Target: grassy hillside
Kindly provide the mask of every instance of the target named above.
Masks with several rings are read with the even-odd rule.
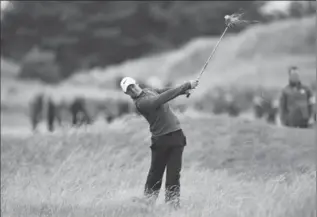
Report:
[[[15,78],[17,75],[19,71],[19,66],[15,63],[7,59],[1,58],[1,78]]]
[[[234,101],[239,101],[245,111],[252,103],[251,96],[246,100],[239,98],[233,94],[238,93],[243,96],[261,89],[265,94],[278,91],[287,83],[287,68],[291,65],[296,65],[300,67],[302,80],[307,84],[316,83],[316,62],[314,49],[316,40],[315,29],[315,16],[301,19],[290,19],[267,24],[254,25],[237,35],[229,33],[220,45],[214,58],[205,72],[199,86],[189,99],[185,97],[178,98],[175,102],[180,107],[192,106],[205,108],[209,111],[213,110],[215,103],[212,96],[216,92],[216,88],[228,89],[228,94],[235,97]],[[2,112],[14,113],[18,112],[27,113],[28,104],[34,94],[48,90],[60,101],[72,98],[76,95],[82,95],[97,99],[112,98],[129,99],[120,92],[114,90],[116,77],[122,75],[128,75],[141,80],[146,80],[156,76],[165,82],[171,82],[179,84],[186,80],[195,78],[210,53],[218,38],[207,38],[195,38],[184,46],[176,50],[135,60],[129,60],[122,64],[109,67],[105,69],[101,68],[96,68],[89,73],[83,72],[76,75],[56,86],[46,87],[41,83],[33,81],[22,81],[16,79],[16,72],[19,67],[12,64],[1,64],[1,106]]]
[[[283,86],[287,75],[287,68],[291,65],[297,65],[302,69],[304,81],[308,82],[315,78],[315,70],[316,66],[315,57],[315,44],[316,40],[315,29],[315,16],[301,19],[291,19],[265,24],[254,25],[237,35],[228,33],[220,45],[214,58],[206,70],[202,84],[198,91],[207,91],[212,85],[221,84],[221,85],[239,81],[238,82],[241,86],[246,85]],[[151,57],[142,58],[138,60],[127,61],[120,65],[111,67],[104,69],[96,69],[90,74],[75,75],[69,82],[79,83],[90,80],[95,84],[99,82],[107,82],[119,74],[127,75],[142,79],[152,76],[156,76],[165,81],[169,81],[182,82],[184,79],[195,78],[201,68],[209,55],[218,38],[198,38],[191,41],[183,47],[177,50]]]
[[[92,216],[123,217],[158,216],[162,217],[173,216],[177,217],[219,216],[238,216],[311,217],[316,215],[316,185],[314,131],[272,127],[256,122],[249,122],[239,119],[235,120],[223,117],[195,117],[182,115],[181,119],[188,141],[184,156],[184,168],[182,172],[182,197],[183,209],[170,213],[162,203],[163,197],[161,193],[157,206],[151,211],[132,203],[130,197],[142,194],[144,183],[150,162],[149,135],[145,121],[137,118],[130,120],[126,123],[118,121],[109,126],[101,125],[86,129],[67,131],[29,136],[2,134],[1,145],[1,206],[2,216],[14,217],[45,216],[65,216],[87,217]]]
[[[262,24],[254,25],[237,35],[228,33],[221,43],[214,58],[207,69],[202,80],[202,84],[198,91],[207,91],[213,85],[219,85],[230,84],[233,82],[243,85],[258,85],[279,87],[284,84],[287,75],[286,70],[290,65],[298,65],[301,69],[303,74],[302,76],[305,82],[310,82],[315,79],[315,70],[316,66],[315,55],[315,46],[316,40],[315,29],[315,16],[298,19],[289,19],[275,22],[268,24]],[[63,83],[92,87],[114,88],[114,81],[115,77],[121,75],[132,76],[143,80],[155,76],[166,82],[172,81],[178,83],[188,79],[195,78],[201,68],[218,40],[218,37],[212,38],[207,37],[193,39],[184,46],[176,50],[164,53],[127,61],[122,64],[112,66],[105,68],[96,68],[87,73],[87,71],[80,72]],[[1,68],[2,73],[1,77],[3,81],[14,67],[15,74],[19,66],[13,67],[6,67],[8,61],[2,61]]]

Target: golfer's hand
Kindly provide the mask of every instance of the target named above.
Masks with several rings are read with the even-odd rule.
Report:
[[[231,19],[230,21],[226,21],[226,26],[230,28],[234,27],[237,25],[233,22],[231,22]]]
[[[191,89],[194,89],[198,86],[199,82],[198,80],[193,80],[189,81],[191,85]]]
[[[199,81],[197,80],[193,80],[189,81],[190,85],[190,89],[185,92],[187,99],[191,94],[192,90],[196,88],[198,85]]]
[[[187,90],[184,92],[184,95],[190,95],[191,91],[191,89]]]

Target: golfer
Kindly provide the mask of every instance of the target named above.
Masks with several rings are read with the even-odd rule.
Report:
[[[180,175],[182,164],[182,158],[183,150],[186,145],[186,138],[181,128],[180,122],[169,106],[168,102],[181,95],[186,95],[191,89],[195,89],[198,84],[198,80],[189,81],[177,87],[173,88],[156,89],[146,88],[142,89],[133,78],[126,77],[122,79],[120,84],[123,92],[129,95],[133,100],[137,109],[144,118],[148,121],[151,134],[151,164],[146,181],[144,193],[146,200],[150,204],[154,204],[158,196],[162,184],[162,180],[165,168],[166,166],[166,171],[165,202],[171,205],[175,208],[179,208],[180,204]]]

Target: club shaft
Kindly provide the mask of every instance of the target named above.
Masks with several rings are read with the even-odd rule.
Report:
[[[229,27],[228,25],[223,32],[216,45],[211,53],[209,57],[205,63],[202,69],[197,78],[198,81],[201,77],[211,59],[214,55],[216,50],[225,34]],[[191,92],[190,92],[186,95],[187,99],[191,94]]]
[[[209,63],[211,59],[214,55],[216,50],[225,34],[229,27],[227,26],[223,32],[217,43],[209,57],[205,63],[202,69],[197,78],[198,81],[200,79],[202,75]]]

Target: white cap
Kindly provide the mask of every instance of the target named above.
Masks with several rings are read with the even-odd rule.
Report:
[[[121,80],[120,85],[122,89],[124,93],[125,92],[126,92],[129,85],[134,84],[136,84],[136,82],[133,78],[129,77],[125,77]]]

